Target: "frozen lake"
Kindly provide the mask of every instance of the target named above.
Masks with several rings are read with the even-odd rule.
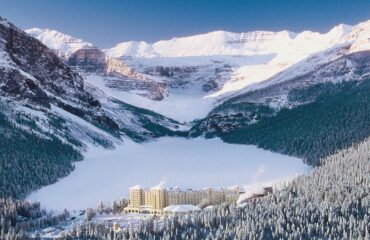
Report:
[[[108,203],[128,196],[129,187],[140,184],[147,187],[151,187],[164,180],[166,186],[171,187],[178,186],[184,188],[224,187],[236,185],[243,185],[275,181],[302,173],[310,169],[300,159],[270,152],[253,146],[228,144],[218,139],[205,140],[201,138],[195,139],[173,138],[166,137],[149,143],[139,144],[127,140],[113,150],[108,150],[98,147],[91,146],[85,154],[85,160],[80,162],[76,163],[76,169],[67,177],[54,184],[45,187],[31,194],[28,198],[34,201],[40,201],[42,205],[48,209],[59,210],[65,208],[77,210],[88,207],[95,207],[101,201]]]

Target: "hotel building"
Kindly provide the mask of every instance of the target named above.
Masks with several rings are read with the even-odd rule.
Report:
[[[219,204],[225,202],[236,202],[242,193],[239,187],[231,188],[225,188],[217,189],[209,188],[202,190],[196,190],[190,189],[186,190],[174,189],[167,189],[159,187],[155,187],[150,189],[145,189],[138,186],[130,188],[130,204],[123,210],[126,212],[145,213],[158,214],[162,214],[165,207],[175,205],[204,205],[202,206]]]

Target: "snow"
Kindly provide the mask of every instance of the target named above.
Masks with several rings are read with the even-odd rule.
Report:
[[[308,58],[318,54],[320,55],[322,51],[329,50],[333,48],[338,48],[347,42],[345,37],[350,34],[351,26],[343,25],[343,24],[333,28],[332,30],[325,34],[307,31],[297,34],[295,38],[290,42],[286,44],[282,43],[280,48],[273,49],[276,51],[276,57],[270,61],[263,64],[247,65],[242,66],[236,70],[234,79],[226,83],[221,90],[209,96],[210,97],[216,97],[237,91],[251,86],[266,80],[269,80],[276,75],[283,72],[292,66]],[[322,58],[320,64],[329,62],[334,58]],[[310,62],[307,67],[312,69],[312,66],[316,66],[320,63],[316,62],[314,63]],[[298,70],[296,74],[301,74]]]
[[[269,86],[304,75],[316,69],[326,63],[328,63],[337,59],[344,55],[349,53],[348,47],[351,45],[345,44],[339,44],[334,47],[314,54],[288,67],[282,72],[277,66],[271,66],[270,71],[261,71],[257,68],[264,68],[264,66],[245,66],[238,69],[236,74],[242,76],[249,72],[248,79],[241,79],[240,81],[230,82],[225,84],[222,90],[208,97],[219,96],[225,93],[229,93],[222,96],[225,99],[231,96],[238,95],[251,91],[268,87]],[[261,81],[259,79],[268,79]],[[282,98],[286,98],[286,96],[281,96]],[[235,90],[240,89],[240,92]]]
[[[92,219],[92,223],[107,223],[111,228],[113,223],[117,223],[123,230],[128,228],[133,229],[138,229],[143,222],[149,221],[153,219],[153,215],[147,214],[136,213],[114,214],[109,214],[109,215],[97,213]],[[41,230],[42,231],[36,230],[31,236],[36,239],[36,233],[40,235],[41,239],[60,239],[63,234],[70,233],[73,228],[77,225],[85,223],[85,216],[84,211],[70,211],[70,218],[65,222],[54,227],[48,227]],[[160,219],[158,222],[161,223]]]
[[[340,24],[324,34],[316,32],[306,31],[297,34],[288,31],[274,32],[260,31],[240,33],[234,33],[222,31],[218,31],[204,34],[161,41],[152,44],[143,42],[138,43],[132,42],[118,44],[116,47],[106,50],[107,55],[116,58],[127,56],[133,57],[139,60],[145,64],[142,58],[153,59],[158,59],[163,58],[158,63],[159,66],[167,58],[169,62],[174,62],[174,65],[179,65],[182,59],[185,66],[190,57],[201,56],[218,56],[225,59],[226,56],[241,56],[253,58],[259,57],[262,55],[273,55],[274,57],[263,62],[259,62],[254,64],[248,63],[239,62],[242,68],[239,74],[244,77],[245,85],[236,84],[234,89],[229,86],[218,94],[239,89],[248,84],[264,80],[312,54],[334,46],[345,41],[345,37],[351,33],[352,27],[344,24]],[[197,63],[199,61],[193,61],[193,65]],[[243,68],[244,64],[249,67]],[[232,84],[233,80],[228,83]]]
[[[137,61],[146,66],[151,66],[153,61],[159,65],[170,66],[186,66],[191,64],[196,65],[206,64],[207,58],[212,59],[235,65],[237,65],[233,74],[220,91],[208,95],[206,98],[213,98],[223,96],[240,90],[255,84],[269,79],[287,69],[293,65],[313,55],[325,50],[347,44],[354,43],[352,51],[370,49],[370,41],[368,40],[370,35],[370,24],[366,22],[353,27],[345,24],[339,24],[326,33],[321,34],[317,32],[305,31],[298,33],[293,33],[288,31],[274,32],[260,31],[241,33],[233,33],[222,31],[218,31],[204,34],[161,41],[152,44],[143,42],[137,43],[133,42],[127,43],[122,43],[113,48],[106,50],[107,55],[118,58],[130,56],[133,61]],[[146,46],[141,48],[128,48],[128,45],[133,46]],[[329,62],[332,58],[322,59],[322,62]],[[260,56],[271,56],[264,59]],[[129,58],[123,61],[131,61]],[[261,59],[257,61],[252,59]]]
[[[265,192],[264,188],[269,187],[273,187],[273,191],[275,191],[283,186],[294,179],[294,176],[287,176],[279,179],[275,179],[272,181],[254,181],[245,185],[241,186],[244,191],[244,193],[240,195],[238,200],[237,201],[238,204],[240,204],[245,200],[251,197],[256,194],[264,194]]]
[[[154,57],[175,57],[198,56],[225,55],[255,55],[256,52],[264,52],[266,46],[276,47],[281,43],[291,40],[296,34],[291,32],[285,31],[278,32],[260,31],[241,33],[235,33],[223,31],[217,31],[193,36],[176,38],[156,42],[152,44],[144,42],[131,42],[121,43],[114,47],[105,51],[108,56],[117,58],[122,56],[141,57],[147,58]]]
[[[202,210],[198,207],[191,204],[186,204],[184,205],[171,205],[167,207],[164,208],[163,211],[169,213],[167,212],[174,213],[185,213],[201,211]]]
[[[180,122],[189,122],[195,119],[199,119],[206,116],[207,114],[212,108],[215,101],[214,99],[204,99],[204,93],[199,89],[189,88],[185,91],[181,89],[170,89],[170,95],[161,101],[156,101],[128,92],[122,91],[112,88],[110,88],[105,85],[103,77],[96,75],[90,75],[86,77],[86,81],[90,84],[103,91],[108,96],[138,107],[148,109]]]
[[[10,25],[8,21],[7,20],[0,17],[0,24],[6,27],[10,27]]]
[[[367,21],[359,24],[353,27],[351,33],[347,35],[346,40],[346,41],[354,43],[351,46],[350,52],[355,52],[369,50],[370,48],[370,20]]]
[[[89,47],[93,47],[93,44],[84,41],[80,39],[76,38],[70,36],[54,30],[47,29],[31,28],[24,31],[36,38],[51,49],[56,50],[59,56],[64,57],[68,57],[76,51],[83,48]]]
[[[97,127],[83,119],[60,108],[52,104],[51,105],[51,111],[63,117],[63,119],[69,120],[81,126],[83,126],[105,137],[105,138],[114,142],[118,142],[119,141],[106,132]]]
[[[139,189],[143,188],[139,185],[135,185],[129,188],[131,190]]]
[[[113,48],[105,50],[108,56],[122,59],[138,71],[145,66],[199,66],[210,65],[221,62],[233,66],[231,75],[217,92],[200,94],[196,100],[184,99],[178,99],[181,93],[174,97],[170,102],[180,106],[175,109],[182,109],[179,113],[171,111],[171,118],[185,120],[184,116],[178,117],[181,112],[188,112],[182,110],[184,106],[197,106],[196,109],[201,109],[199,114],[188,116],[187,121],[204,116],[204,112],[211,110],[215,103],[223,100],[231,95],[238,94],[240,90],[249,91],[261,87],[265,87],[277,81],[275,77],[280,75],[280,79],[287,79],[292,76],[306,73],[321,64],[325,64],[351,52],[370,49],[370,21],[353,26],[339,24],[326,33],[306,31],[299,33],[293,33],[288,31],[274,32],[260,31],[241,33],[234,33],[219,31],[204,34],[161,41],[155,43],[137,42],[122,43]],[[350,51],[343,51],[343,46],[351,46]],[[142,103],[141,107],[146,108],[150,106]],[[168,112],[162,111],[161,113],[168,116]],[[184,101],[191,101],[189,105]],[[287,70],[288,74],[282,74]],[[132,104],[138,104],[134,100]],[[329,54],[324,53],[334,51]],[[173,93],[170,92],[170,98]]]
[[[138,184],[145,186],[154,186],[165,179],[167,186],[178,186],[185,189],[189,188],[200,189],[207,187],[213,187],[218,188],[237,185],[244,185],[254,183],[272,181],[306,172],[309,168],[300,159],[270,152],[251,146],[227,144],[218,139],[206,140],[202,138],[193,139],[175,138],[166,137],[155,141],[143,144],[134,143],[128,140],[118,146],[113,150],[108,150],[95,146],[89,146],[84,160],[75,164],[75,170],[67,177],[54,184],[45,187],[32,193],[28,198],[33,201],[40,201],[42,205],[48,209],[61,210],[65,208],[77,210],[96,206],[98,202],[102,201],[109,204],[114,200],[119,200],[123,197],[128,197],[128,191],[131,186]]]
[[[138,91],[125,92],[107,88],[102,79],[88,77],[87,81],[103,90],[106,94],[139,107],[149,109],[181,122],[187,122],[204,117],[214,106],[230,96],[270,85],[313,70],[318,66],[334,60],[346,54],[370,49],[370,20],[354,26],[339,24],[326,33],[307,31],[296,33],[285,31],[274,32],[266,31],[260,31],[237,33],[218,31],[186,37],[181,37],[150,43],[139,41],[123,42],[112,48],[103,50],[107,56],[121,60],[139,74],[145,74],[146,70],[157,66],[174,67],[199,67],[214,71],[224,64],[230,66],[230,74],[217,79],[220,89],[206,93],[201,91],[202,85],[197,82],[202,73],[191,73],[188,80],[193,82],[193,86],[185,88],[180,87],[176,89],[169,87],[168,91],[169,96],[160,101],[153,101],[137,94],[143,93]],[[27,32],[39,38],[43,43],[67,56],[78,49],[92,44],[52,30],[31,29]],[[165,77],[156,77],[160,80],[168,81]],[[344,51],[344,46],[349,48]]]
[[[98,222],[103,222],[117,223],[123,229],[128,228],[137,229],[142,223],[151,219],[153,219],[153,216],[149,214],[133,213],[124,213],[126,214],[122,214],[103,216],[97,216],[93,218],[93,221]]]
[[[172,67],[190,67],[205,66],[214,65],[218,63],[223,63],[228,64],[234,66],[263,64],[270,61],[276,57],[276,54],[272,53],[267,54],[263,54],[245,55],[246,56],[238,55],[221,55],[199,56],[192,56],[170,57],[160,57],[144,58],[142,57],[130,59],[125,59],[124,61],[135,68],[138,68],[138,66],[153,67],[157,66]]]
[[[15,68],[14,64],[11,59],[8,53],[4,51],[0,48],[0,67],[3,68],[7,69],[9,68],[13,68],[13,69]]]
[[[5,50],[1,49],[1,44],[0,46],[0,68],[4,68],[7,71],[12,70],[16,70],[25,77],[34,81],[37,82],[37,80],[35,77],[28,73],[24,71],[15,64],[10,56]]]

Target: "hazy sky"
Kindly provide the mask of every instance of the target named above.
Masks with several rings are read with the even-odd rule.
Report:
[[[300,31],[308,29],[316,31],[325,32],[339,23],[353,24],[370,19],[370,0],[235,0],[103,0],[0,0],[0,16],[4,17],[24,29],[35,27],[54,29],[91,42],[102,48],[111,47],[119,42],[134,40],[155,41],[180,36],[192,35],[217,30],[224,30],[237,32],[257,30],[269,30],[276,31],[283,30]]]

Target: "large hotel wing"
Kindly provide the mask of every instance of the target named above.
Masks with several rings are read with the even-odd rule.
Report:
[[[168,189],[160,187],[155,187],[150,189],[146,189],[139,186],[130,187],[130,204],[125,209],[126,212],[161,214],[166,210],[166,207],[176,205],[184,205],[203,206],[219,204],[225,202],[236,202],[241,194],[243,193],[239,187],[231,188],[225,188],[217,189],[209,188],[202,190],[196,190],[190,189],[186,190],[174,189]],[[190,211],[197,208],[188,208]],[[167,209],[173,209],[172,207]]]

